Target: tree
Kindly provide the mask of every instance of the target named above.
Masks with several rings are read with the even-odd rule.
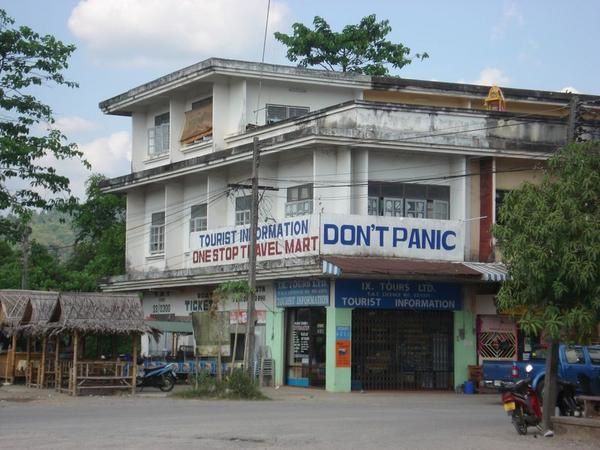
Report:
[[[388,20],[377,22],[376,15],[370,15],[363,18],[358,25],[348,25],[340,32],[333,32],[327,22],[319,16],[315,16],[313,22],[314,30],[300,23],[293,23],[293,35],[289,35],[279,32],[274,33],[275,38],[288,47],[287,58],[293,62],[299,61],[298,67],[320,66],[327,70],[383,76],[389,75],[388,66],[399,69],[412,62],[409,48],[400,43],[395,44],[385,38],[392,30]],[[419,59],[429,58],[427,53],[413,55]]]
[[[76,48],[71,45],[66,45],[51,35],[42,36],[25,26],[13,27],[14,21],[4,10],[0,10],[0,210],[7,210],[21,217],[31,208],[46,209],[56,205],[74,202],[73,198],[66,199],[46,196],[41,191],[57,194],[69,193],[69,178],[58,174],[55,168],[43,162],[42,157],[51,156],[58,160],[78,158],[89,168],[89,163],[82,159],[82,154],[74,144],[65,143],[66,137],[56,128],[51,107],[38,100],[31,92],[32,88],[53,84],[75,88],[77,84],[66,79],[62,72],[68,68],[68,59]],[[20,179],[23,186],[10,188],[6,184],[13,179]]]
[[[76,236],[73,257],[69,260],[68,267],[72,273],[73,284],[68,287],[72,290],[98,290],[97,280],[103,277],[125,273],[125,197],[121,195],[103,193],[98,185],[106,178],[102,175],[94,174],[86,182],[86,201],[73,208],[72,213]]]
[[[551,428],[550,417],[555,410],[558,340],[587,341],[598,324],[600,307],[600,142],[585,144],[572,144],[557,152],[549,161],[543,180],[540,185],[526,184],[521,188],[508,194],[499,213],[499,224],[494,227],[494,233],[511,277],[502,286],[498,294],[498,303],[501,310],[520,311],[518,315],[521,328],[528,334],[538,335],[542,333],[550,342],[550,349],[548,353],[544,391],[544,424],[547,430]]]

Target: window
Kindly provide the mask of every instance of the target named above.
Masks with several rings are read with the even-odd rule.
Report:
[[[310,109],[307,107],[290,106],[282,105],[270,105],[266,104],[266,124],[272,124],[284,120],[301,116],[309,113]]]
[[[152,213],[151,219],[150,240],[150,254],[158,254],[164,252],[165,223],[165,213],[163,212]]]
[[[571,347],[566,349],[565,350],[565,356],[568,364],[584,364],[585,360],[582,348],[578,347]]]
[[[291,187],[287,189],[287,201],[285,208],[286,217],[290,217],[302,215],[312,214],[313,210],[313,187],[312,183]]]
[[[446,186],[385,182],[369,182],[368,193],[368,215],[398,217],[425,218],[443,220],[449,220],[449,204],[450,188]]]
[[[235,198],[235,225],[246,225],[250,224],[251,207],[252,195],[244,196]]]
[[[170,131],[170,115],[168,112],[163,114],[155,116],[155,127],[148,130],[148,156],[155,156],[167,153],[169,149]]]
[[[193,205],[191,208],[190,229],[190,233],[192,232],[203,231],[207,229],[207,204],[201,204],[199,205]]]
[[[506,195],[511,191],[507,190],[496,190],[495,195],[495,211],[496,223],[500,223],[499,220],[499,212],[504,202]]]
[[[211,97],[192,103],[191,110],[185,112],[185,122],[180,141],[184,146],[205,140],[211,139],[213,130],[212,121],[212,105],[213,107],[212,97]]]
[[[600,347],[588,347],[588,352],[590,356],[591,361],[593,365],[600,365]]]

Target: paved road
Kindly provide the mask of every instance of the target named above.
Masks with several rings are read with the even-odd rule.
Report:
[[[135,397],[86,397],[72,398],[45,391],[27,391],[23,389],[2,387],[0,391],[0,448],[120,449],[277,448],[371,449],[377,448],[412,449],[575,449],[598,448],[598,442],[561,435],[551,438],[518,436],[494,395],[479,395],[469,396],[446,393],[376,393],[330,394],[320,391],[285,388],[266,392],[274,400],[254,402],[193,400],[173,399],[156,393]]]

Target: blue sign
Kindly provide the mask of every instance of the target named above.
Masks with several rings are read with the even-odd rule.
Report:
[[[336,281],[335,290],[335,306],[341,308],[384,309],[409,310],[428,310],[445,311],[460,310],[462,306],[462,293],[461,286],[457,284],[410,280],[375,280],[341,279]]]
[[[275,282],[276,290],[276,307],[297,307],[320,306],[329,306],[329,280],[321,279],[295,279],[293,280],[284,280]]]
[[[351,327],[349,326],[337,326],[336,329],[336,340],[351,340]]]

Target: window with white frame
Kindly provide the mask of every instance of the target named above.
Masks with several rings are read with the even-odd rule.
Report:
[[[155,116],[154,121],[155,127],[148,129],[148,155],[151,157],[160,155],[169,152],[170,130],[170,115],[169,112]]]
[[[164,211],[162,212],[153,213],[151,217],[150,242],[150,253],[151,255],[163,253],[164,251],[165,229],[165,215]]]
[[[449,208],[450,190],[449,186],[414,184],[416,183],[374,182],[369,182],[368,193],[368,214],[372,215],[449,220]]]
[[[250,225],[251,207],[252,195],[245,196],[236,197],[235,202],[235,225]]]
[[[270,124],[278,122],[284,120],[301,116],[306,114],[310,112],[310,109],[307,107],[280,105],[266,104],[266,124]]]
[[[190,227],[190,233],[192,232],[205,231],[207,228],[207,204],[200,204],[191,206]]]
[[[286,217],[290,217],[302,215],[312,214],[313,210],[313,184],[311,183],[301,185],[287,188],[287,201],[285,207],[285,211]]]

